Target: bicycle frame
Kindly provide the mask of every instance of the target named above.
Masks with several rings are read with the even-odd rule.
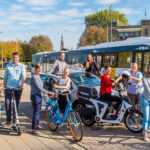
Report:
[[[71,102],[68,98],[67,100],[67,104],[63,117],[61,117],[60,109],[59,109],[57,100],[54,101],[54,100],[49,99],[49,100],[44,97],[46,96],[43,96],[43,99],[46,104],[46,109],[48,109],[48,104],[49,106],[50,104],[52,113],[55,107],[57,107],[57,108],[55,112],[56,116],[55,117],[53,116],[48,116],[52,122],[57,123],[58,123],[58,127],[59,126],[63,125],[61,124],[64,123],[67,118],[68,113],[69,113],[69,117],[70,117],[72,123],[72,120],[69,112],[72,111]]]

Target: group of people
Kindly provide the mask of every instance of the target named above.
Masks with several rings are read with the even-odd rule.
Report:
[[[138,64],[136,63],[132,63],[131,67],[131,71],[128,74],[127,91],[127,95],[129,98],[132,105],[132,107],[134,110],[140,97],[142,97],[141,104],[142,104],[143,118],[143,123],[144,139],[145,141],[150,142],[148,135],[148,130],[150,127],[150,63],[147,67],[147,71],[145,75],[143,76],[141,72],[138,71]],[[121,75],[113,82],[111,81],[111,77],[110,75],[111,71],[111,67],[109,66],[105,66],[105,73],[101,76],[100,95],[100,99],[102,99],[106,100],[110,102],[116,102],[116,104],[114,107],[115,111],[114,109],[113,117],[117,118],[117,113],[121,104],[121,100],[120,97],[113,95],[112,94],[112,88],[116,86],[117,85],[119,81],[123,79],[123,76]]]
[[[112,94],[112,88],[116,86],[121,79],[122,81],[122,74],[112,83],[110,74],[111,72],[111,67],[108,65],[104,67],[105,72],[102,76],[100,70],[90,53],[87,57],[87,59],[83,65],[82,64],[68,65],[65,61],[65,53],[60,53],[60,57],[59,60],[56,60],[53,65],[47,73],[47,74],[54,73],[59,76],[57,83],[52,87],[61,90],[69,90],[71,85],[71,80],[68,76],[70,67],[79,67],[84,68],[88,72],[94,73],[94,74],[98,73],[101,78],[100,89],[100,99],[103,99],[107,101],[116,102],[113,115],[115,118],[118,112],[121,103],[121,98],[113,95]],[[150,65],[148,65],[146,73],[144,77],[141,72],[138,71],[138,67],[137,63],[132,63],[131,67],[131,71],[129,73],[129,79],[127,83],[127,94],[131,101],[132,107],[134,109],[136,105],[140,95],[142,95],[143,122],[144,140],[149,141],[148,134],[148,130],[150,126]],[[17,107],[18,108],[26,76],[25,65],[19,63],[20,56],[16,51],[12,56],[12,62],[7,65],[4,76],[4,85],[0,88],[5,90],[5,96],[6,118],[6,122],[3,126],[8,126],[12,123],[11,120],[11,105],[12,93],[9,88],[14,87],[19,87],[14,92],[15,97],[16,101]],[[35,67],[35,74],[31,78],[31,100],[33,108],[32,129],[34,134],[38,134],[38,129],[40,129],[39,123],[40,119],[40,114],[42,103],[42,97],[44,94],[47,98],[49,94],[50,95],[54,96],[54,92],[48,91],[43,88],[43,83],[40,77],[40,72],[42,71],[42,67],[38,63]],[[61,112],[64,113],[67,102],[65,97],[59,95],[59,101],[58,101]],[[15,114],[12,121],[15,122]],[[141,90],[141,85],[144,90]]]

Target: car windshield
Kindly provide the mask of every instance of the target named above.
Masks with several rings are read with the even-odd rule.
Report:
[[[69,75],[69,76],[74,83],[78,86],[79,85],[84,85],[95,86],[99,86],[100,84],[100,79],[95,75],[91,73],[85,72],[79,72],[77,73],[73,73]]]
[[[47,79],[45,78],[52,78],[57,79],[57,77],[51,75],[41,74],[40,75],[40,76],[43,82]]]

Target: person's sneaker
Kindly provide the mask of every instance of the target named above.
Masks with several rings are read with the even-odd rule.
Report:
[[[150,141],[147,134],[144,134],[144,140],[148,142],[150,142]]]
[[[35,135],[39,135],[39,132],[37,130],[33,130],[32,133]]]
[[[11,125],[11,121],[7,121],[4,125],[4,127],[9,127],[7,126]]]
[[[37,130],[43,130],[43,129],[39,124],[37,127]]]

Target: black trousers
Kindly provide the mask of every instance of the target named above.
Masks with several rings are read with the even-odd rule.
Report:
[[[116,105],[113,107],[117,110],[118,110],[121,103],[121,98],[117,96],[114,96],[109,93],[106,93],[102,95],[101,94],[100,99],[101,99],[105,100],[109,102],[116,102]]]
[[[65,95],[58,94],[60,95],[57,97],[59,97],[58,102],[59,107],[60,111],[64,113],[67,105],[67,96]]]

